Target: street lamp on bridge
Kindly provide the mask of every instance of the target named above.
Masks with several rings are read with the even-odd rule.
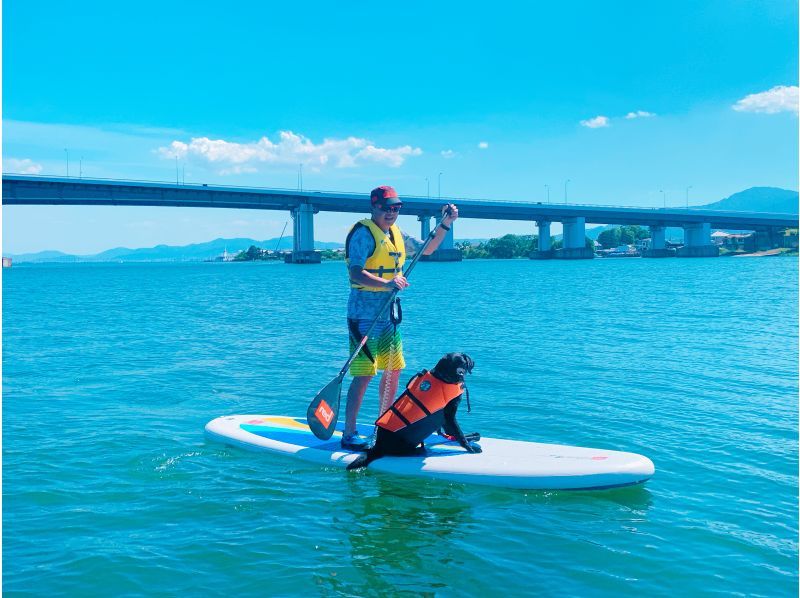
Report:
[[[564,202],[565,204],[568,203],[567,200],[567,186],[570,181],[571,183],[571,179],[566,179],[564,185]]]
[[[689,207],[689,191],[692,187],[693,186],[690,186],[686,187],[686,208],[688,211]]]
[[[545,184],[544,187],[546,188],[547,192],[547,203],[550,203],[550,186],[549,184]]]

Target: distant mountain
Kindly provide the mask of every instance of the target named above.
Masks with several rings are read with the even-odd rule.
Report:
[[[798,214],[798,192],[779,188],[767,187],[754,187],[737,193],[714,203],[694,207],[704,209],[757,212],[766,212],[792,214]]]
[[[73,262],[77,261],[76,256],[67,254],[59,251],[48,250],[35,253],[16,255],[9,255],[16,262],[24,261],[39,262]]]
[[[17,263],[28,262],[110,262],[189,261],[202,261],[220,256],[223,252],[234,253],[248,249],[252,245],[265,249],[276,250],[290,250],[293,245],[293,237],[283,237],[282,239],[274,238],[260,241],[248,238],[224,239],[220,238],[209,242],[182,246],[159,245],[155,247],[133,249],[121,247],[104,251],[95,255],[72,255],[57,251],[46,251],[35,253],[9,256]],[[316,241],[315,249],[334,249],[344,247],[341,243]]]

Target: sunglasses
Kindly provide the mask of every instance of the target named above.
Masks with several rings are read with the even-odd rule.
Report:
[[[401,210],[402,206],[402,204],[394,204],[396,205],[388,206],[378,206],[381,211],[388,213],[397,213]]]

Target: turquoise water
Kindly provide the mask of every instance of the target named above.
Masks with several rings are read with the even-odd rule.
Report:
[[[798,590],[798,415],[797,260],[789,258],[691,260],[489,261],[419,265],[404,296],[404,339],[409,372],[432,365],[444,351],[470,352],[477,364],[470,383],[473,413],[460,415],[465,428],[487,435],[634,451],[651,457],[657,473],[645,486],[598,492],[524,492],[392,477],[373,472],[347,473],[281,457],[245,452],[204,440],[203,425],[212,418],[231,413],[303,414],[308,402],[346,360],[344,312],[348,291],[341,262],[302,267],[279,264],[165,264],[14,267],[3,272],[3,584],[6,595],[322,595],[577,595],[581,596],[725,594],[795,596]],[[362,415],[375,417],[378,389],[369,390]]]

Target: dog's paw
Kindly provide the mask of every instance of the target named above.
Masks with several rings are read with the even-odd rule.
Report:
[[[467,445],[467,451],[470,453],[480,453],[482,452],[482,448],[477,443],[473,442],[469,442]]]

